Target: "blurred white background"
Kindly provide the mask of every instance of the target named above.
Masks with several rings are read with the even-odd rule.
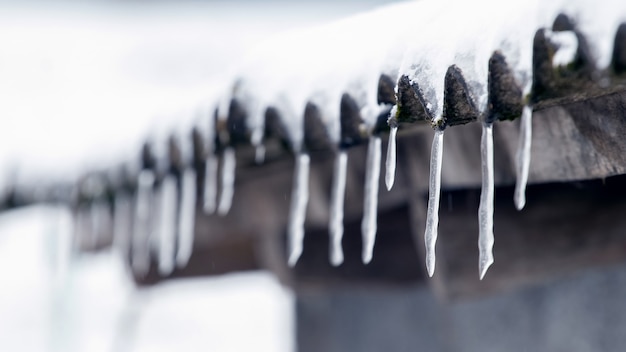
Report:
[[[7,182],[35,186],[39,180],[70,179],[93,167],[101,168],[136,156],[141,142],[154,131],[179,128],[214,106],[220,90],[232,83],[232,75],[246,51],[273,34],[326,21],[376,6],[383,1],[347,2],[306,2],[298,3],[134,1],[28,2],[0,2],[0,193]],[[0,213],[0,351],[250,351],[286,352],[294,350],[293,295],[266,272],[232,274],[215,278],[174,281],[148,289],[136,289],[117,254],[109,251],[94,255],[72,255],[68,245],[73,223],[68,211],[62,207],[40,206]]]
[[[72,225],[68,211],[58,207],[40,206],[9,212],[0,216],[0,351],[250,351],[293,351],[293,296],[270,273],[256,272],[233,274],[220,277],[178,280],[143,289],[136,288],[117,253],[108,251],[95,255],[91,254],[75,255],[59,258],[59,249],[71,233]]]

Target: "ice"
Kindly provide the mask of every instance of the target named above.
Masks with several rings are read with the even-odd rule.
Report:
[[[271,105],[280,107],[282,117],[295,145],[299,145],[302,138],[301,112],[309,100],[324,108],[323,119],[331,135],[336,135],[338,114],[334,100],[344,92],[351,93],[363,111],[375,111],[377,107],[375,83],[381,73],[407,74],[411,80],[419,85],[434,123],[442,116],[444,79],[447,68],[454,64],[462,70],[480,111],[486,111],[488,92],[488,62],[494,51],[499,50],[505,55],[518,83],[527,91],[532,81],[532,46],[534,34],[538,28],[549,28],[558,13],[564,12],[579,20],[584,33],[589,33],[590,43],[602,39],[602,45],[598,50],[599,62],[605,62],[611,53],[604,48],[613,35],[619,19],[624,18],[625,5],[616,0],[598,6],[591,0],[512,1],[478,0],[469,2],[457,0],[424,0],[394,4],[340,21],[302,31],[293,31],[285,35],[273,38],[259,45],[242,66],[238,88],[244,90],[252,102],[249,107],[257,121],[263,108]],[[364,114],[365,123],[371,125],[374,114]],[[428,14],[416,22],[415,14]],[[327,57],[319,57],[320,52],[334,53]],[[561,54],[566,56],[572,50],[564,50]]]
[[[89,241],[90,248],[94,249],[103,241],[102,237],[108,235],[107,230],[108,222],[110,218],[110,211],[107,204],[103,201],[93,201],[90,206],[90,215],[91,227]]]
[[[381,158],[381,138],[377,136],[373,136],[369,139],[365,177],[364,202],[363,217],[361,226],[363,242],[362,260],[367,265],[372,259],[377,229],[377,217],[378,195]]]
[[[205,213],[209,214],[213,214],[217,208],[218,172],[218,158],[214,154],[210,153],[206,160],[205,171],[204,185],[203,204],[203,209]]]
[[[180,206],[178,234],[179,235],[178,246],[176,257],[176,263],[178,267],[182,267],[186,266],[191,256],[193,249],[194,239],[196,203],[196,171],[192,168],[188,168],[183,172],[182,186],[182,190]]]
[[[335,156],[335,162],[332,186],[330,210],[329,231],[331,240],[330,245],[330,261],[333,266],[337,266],[343,263],[344,257],[342,247],[342,241],[344,228],[343,225],[344,207],[348,157],[346,150],[342,150]]]
[[[525,106],[523,110],[520,125],[520,133],[518,149],[516,156],[516,167],[517,175],[514,197],[515,205],[518,210],[522,210],[525,206],[526,200],[525,194],[529,171],[531,155],[532,135],[532,116],[533,112],[531,106]]]
[[[159,212],[158,243],[158,270],[161,275],[170,275],[174,268],[174,264],[177,232],[176,224],[177,222],[178,200],[178,193],[176,177],[172,174],[168,174],[163,180],[159,192],[159,203],[160,208]]]
[[[396,136],[398,127],[395,126],[390,129],[388,149],[387,148],[386,167],[385,181],[388,192],[392,188],[395,180],[396,164]]]
[[[231,207],[234,193],[235,174],[236,164],[236,157],[234,148],[229,147],[224,150],[223,156],[222,173],[222,188],[217,213],[222,216],[228,214]]]
[[[479,251],[479,276],[482,281],[488,269],[493,264],[493,253],[492,251],[494,242],[493,227],[494,205],[494,171],[493,148],[493,125],[490,123],[484,123],[482,127],[481,149],[482,186],[479,209],[479,239],[478,243]]]
[[[289,217],[288,230],[288,241],[289,253],[288,262],[289,266],[294,267],[303,250],[304,225],[306,214],[306,210],[308,202],[310,158],[308,154],[302,153],[297,156],[296,161]]]
[[[265,158],[265,146],[261,144],[255,147],[255,163],[260,164],[261,164],[264,162]]]
[[[142,277],[148,272],[150,264],[150,251],[149,244],[152,231],[150,221],[153,220],[151,215],[153,211],[153,187],[155,179],[154,173],[150,170],[142,170],[138,176],[138,180],[136,196],[132,247],[131,258],[131,265],[134,272]]]
[[[119,191],[115,194],[114,203],[113,230],[113,248],[117,250],[122,259],[125,260],[129,254],[132,222],[131,216],[132,210],[132,202],[130,197],[126,194]]]
[[[441,175],[443,148],[443,142],[444,130],[436,130],[434,136],[431,153],[430,165],[429,188],[429,195],[427,213],[425,236],[426,258],[426,265],[429,277],[432,277],[434,273],[436,260],[435,251],[435,247],[437,239],[437,232],[439,217],[438,213],[439,209],[441,182]]]

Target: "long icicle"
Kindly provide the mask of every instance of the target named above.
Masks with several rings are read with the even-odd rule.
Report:
[[[176,217],[178,192],[175,175],[168,174],[162,181],[159,194],[160,194],[159,207],[160,205],[158,252],[158,270],[161,275],[169,275],[174,269],[174,265],[176,234]]]
[[[222,216],[227,215],[231,207],[234,191],[236,161],[235,150],[231,147],[229,147],[224,150],[223,156],[222,175],[222,188],[217,213]]]
[[[330,261],[333,266],[337,266],[343,263],[344,257],[342,247],[342,241],[344,228],[343,224],[344,208],[347,168],[347,161],[348,157],[346,151],[342,150],[336,155],[334,170],[331,197],[329,231],[331,240],[330,249]]]
[[[427,213],[425,236],[426,258],[426,265],[428,274],[431,278],[434,273],[436,260],[435,249],[439,217],[438,213],[439,209],[441,181],[442,158],[443,152],[443,140],[444,130],[436,130],[434,136],[431,152],[429,184],[429,195]]]
[[[176,256],[176,263],[179,268],[186,266],[191,256],[193,249],[195,231],[196,191],[196,171],[192,168],[188,168],[183,172],[181,201],[180,205],[178,233],[179,237],[178,244],[178,248]]]
[[[297,156],[296,161],[289,217],[288,232],[288,246],[289,250],[288,265],[292,267],[296,264],[303,251],[304,225],[306,214],[306,210],[308,202],[310,158],[308,154],[302,153]]]
[[[493,132],[493,127],[492,123],[483,123],[482,129],[481,146],[481,159],[482,181],[482,186],[478,216],[479,224],[479,238],[478,242],[479,252],[479,276],[482,281],[488,269],[494,263],[493,254],[494,237],[493,230],[494,202],[494,177]]]
[[[526,197],[525,195],[528,178],[531,155],[532,131],[532,107],[528,106],[524,107],[521,119],[520,128],[520,133],[518,149],[516,157],[517,167],[517,176],[514,196],[514,200],[517,210],[521,210],[524,208],[526,201]]]
[[[377,229],[377,217],[378,195],[381,158],[381,138],[377,136],[371,136],[369,142],[366,167],[364,197],[364,206],[362,223],[361,228],[363,241],[362,260],[364,264],[368,264],[372,259]]]
[[[386,168],[385,179],[386,187],[388,191],[392,188],[395,180],[396,164],[396,137],[398,126],[393,126],[390,130],[388,146],[386,160]]]
[[[213,214],[217,207],[217,202],[218,164],[218,160],[216,156],[212,153],[206,158],[205,173],[204,184],[203,205],[203,209],[205,213],[209,214]]]
[[[138,183],[136,197],[135,216],[133,232],[133,236],[131,258],[131,266],[134,272],[141,276],[145,275],[149,269],[150,261],[150,250],[149,246],[150,236],[150,217],[152,206],[152,192],[155,179],[154,174],[151,170],[142,170],[138,177]]]

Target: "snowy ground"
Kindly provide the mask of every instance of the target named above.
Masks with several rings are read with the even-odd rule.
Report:
[[[57,257],[58,240],[66,237],[71,229],[65,209],[51,207],[32,207],[0,215],[0,337],[0,350],[32,352],[57,351],[69,352],[74,351],[252,351],[288,352],[293,350],[293,295],[268,273],[260,272],[231,275],[222,277],[190,280],[180,280],[149,289],[139,290],[132,284],[126,271],[117,255],[111,252],[71,258],[69,262]]]

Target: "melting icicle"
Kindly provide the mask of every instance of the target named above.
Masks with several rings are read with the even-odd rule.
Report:
[[[226,215],[229,211],[231,206],[234,193],[235,172],[236,164],[236,158],[234,148],[229,147],[224,150],[223,156],[222,175],[222,190],[217,211],[219,215]]]
[[[84,211],[79,208],[74,211],[74,225],[72,243],[72,251],[79,251],[81,248],[86,229]]]
[[[342,247],[342,240],[344,228],[343,226],[344,206],[347,169],[347,152],[343,150],[337,154],[335,162],[331,196],[330,221],[329,224],[329,233],[331,238],[330,261],[333,266],[337,266],[343,263],[344,257]]]
[[[161,275],[170,275],[174,268],[174,261],[176,234],[177,202],[178,193],[175,175],[169,174],[163,179],[160,190],[160,209],[158,247],[158,270]]]
[[[100,243],[101,238],[100,238],[103,233],[103,225],[102,203],[93,201],[91,204],[89,209],[90,215],[90,223],[91,225],[89,241],[89,248],[93,250],[97,248],[99,241]]]
[[[387,151],[386,162],[386,168],[385,181],[388,192],[392,188],[395,180],[396,164],[396,137],[398,126],[393,126],[390,131],[389,138],[389,142]]]
[[[134,228],[131,258],[131,265],[134,272],[140,275],[145,275],[149,269],[150,261],[149,241],[150,239],[150,220],[152,197],[152,190],[155,178],[154,173],[150,170],[142,170],[138,177],[138,182],[136,200]]]
[[[265,154],[266,150],[265,151],[265,146],[261,144],[260,144],[255,147],[255,160],[256,164],[261,164],[264,162],[265,158]]]
[[[518,210],[522,210],[524,208],[526,201],[525,195],[528,178],[531,155],[532,131],[532,107],[528,106],[525,106],[522,114],[520,126],[520,133],[518,149],[516,157],[517,165],[517,176],[514,197],[515,206]]]
[[[176,263],[179,268],[186,266],[191,256],[193,250],[194,236],[196,193],[196,174],[195,170],[191,168],[187,168],[183,173],[181,201],[179,217],[179,222],[178,235],[179,233],[178,249],[176,257]]]
[[[431,151],[429,185],[429,194],[425,234],[426,262],[428,274],[431,278],[434,274],[436,259],[435,252],[435,248],[437,237],[437,231],[439,218],[438,213],[440,196],[441,180],[442,157],[443,151],[443,140],[444,130],[436,130],[434,137]]]
[[[289,266],[294,267],[303,250],[304,225],[309,194],[308,195],[309,179],[310,158],[308,154],[301,153],[297,157],[296,162],[292,195],[289,217],[288,232],[288,239],[289,255],[288,262]]]
[[[129,253],[130,243],[129,244],[130,236],[130,227],[131,221],[130,216],[132,209],[131,201],[127,195],[119,193],[115,195],[114,203],[113,230],[113,248],[115,248],[123,259],[126,259]]]
[[[214,213],[217,207],[217,182],[218,164],[218,160],[216,156],[211,153],[206,160],[205,171],[203,203],[203,209],[205,213],[210,214]]]
[[[494,244],[493,224],[494,206],[494,171],[493,148],[493,125],[490,123],[484,123],[482,127],[481,149],[482,188],[479,209],[479,239],[478,243],[479,251],[479,275],[482,280],[488,269],[494,262],[492,249]]]
[[[364,206],[363,217],[361,226],[363,242],[362,260],[364,264],[368,264],[372,259],[377,227],[377,216],[378,192],[380,172],[381,154],[381,139],[377,136],[372,136],[369,141],[366,168],[364,198]]]

